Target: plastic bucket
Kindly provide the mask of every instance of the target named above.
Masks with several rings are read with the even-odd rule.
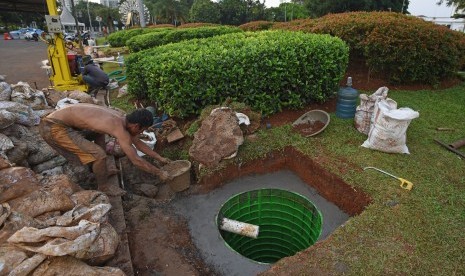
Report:
[[[169,173],[169,175],[173,176],[173,179],[168,181],[167,183],[173,191],[178,192],[188,189],[190,185],[190,171],[191,165],[190,161],[186,160],[178,160],[170,163],[164,166],[163,169]]]

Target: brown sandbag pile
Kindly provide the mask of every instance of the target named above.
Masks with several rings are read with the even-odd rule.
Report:
[[[189,150],[189,156],[196,161],[208,167],[216,166],[223,159],[229,157],[237,152],[238,148],[244,141],[243,134],[234,111],[228,108],[220,108],[213,111],[207,118],[203,120],[202,124],[198,131],[194,135],[193,143]]]
[[[57,175],[45,177],[35,174],[30,168],[10,167],[0,170],[0,197],[2,201],[0,207],[0,264],[0,275],[77,275],[125,275],[120,269],[107,267],[103,268],[92,267],[89,265],[102,265],[113,257],[119,244],[119,237],[114,228],[108,222],[108,213],[111,208],[110,199],[103,193],[98,191],[84,190],[74,183],[65,175]],[[59,256],[67,256],[64,258],[54,258]],[[72,273],[69,267],[74,267]]]

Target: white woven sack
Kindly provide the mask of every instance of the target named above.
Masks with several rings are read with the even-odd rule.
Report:
[[[356,111],[354,118],[354,124],[356,129],[360,132],[364,134],[368,135],[370,129],[372,116],[375,106],[376,102],[379,100],[386,99],[389,89],[386,87],[380,87],[376,92],[369,96],[366,94],[360,94],[359,99],[360,97],[360,105],[357,106]]]
[[[419,113],[409,108],[401,108],[397,109],[394,101],[381,100],[376,103],[375,110],[373,114],[373,122],[367,140],[361,145],[364,147],[390,153],[404,153],[409,154],[409,151],[406,145],[406,131],[412,119],[419,117]]]

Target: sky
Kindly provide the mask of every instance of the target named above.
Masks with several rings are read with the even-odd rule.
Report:
[[[439,0],[410,0],[408,11],[413,15],[423,15],[429,17],[450,17],[453,13],[453,7],[447,7],[444,3],[440,6],[436,5]],[[283,0],[265,0],[266,6],[269,7],[277,7]]]

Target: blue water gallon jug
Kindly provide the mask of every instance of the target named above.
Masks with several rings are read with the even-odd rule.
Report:
[[[338,96],[336,110],[336,116],[345,119],[354,118],[356,110],[357,101],[359,94],[357,90],[352,87],[352,78],[348,77],[347,83],[347,87],[341,88],[338,92]]]

